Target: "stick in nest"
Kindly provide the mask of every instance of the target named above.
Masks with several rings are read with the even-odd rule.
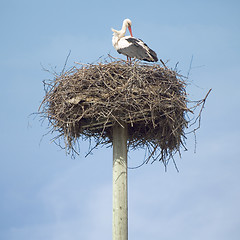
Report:
[[[157,64],[151,65],[143,64],[138,61],[133,61],[131,65],[119,60],[111,59],[110,62],[94,64],[79,64],[78,68],[74,67],[67,72],[61,74],[46,86],[46,94],[40,106],[40,113],[42,117],[48,119],[53,132],[57,132],[57,134],[65,139],[67,153],[75,152],[74,147],[78,142],[81,137],[85,139],[94,138],[97,145],[112,144],[112,126],[121,123],[126,123],[128,127],[128,144],[129,148],[134,149],[145,147],[149,150],[149,155],[146,162],[150,159],[154,161],[159,160],[165,163],[172,157],[175,152],[179,152],[185,138],[185,130],[190,123],[186,118],[189,113],[193,113],[192,109],[188,108],[188,103],[185,80],[176,72],[170,69],[162,62],[164,67],[161,67]],[[207,97],[203,100],[196,103],[203,108]],[[200,118],[202,112],[202,108],[199,115],[195,121]]]

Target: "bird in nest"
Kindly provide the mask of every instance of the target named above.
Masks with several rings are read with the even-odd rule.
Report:
[[[112,40],[112,44],[119,54],[122,54],[127,56],[127,60],[134,58],[145,61],[152,62],[157,62],[158,60],[157,54],[151,49],[150,49],[146,43],[145,43],[140,39],[133,37],[132,32],[132,28],[131,30],[132,23],[130,19],[125,19],[123,22],[122,29],[118,31],[112,28],[113,34]],[[125,36],[127,27],[129,31],[131,36]]]

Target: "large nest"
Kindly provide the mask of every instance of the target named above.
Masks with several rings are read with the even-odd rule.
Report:
[[[165,163],[170,157],[184,145],[185,129],[188,125],[188,121],[187,114],[193,111],[188,106],[185,82],[177,72],[167,68],[164,64],[162,68],[159,64],[150,65],[142,64],[137,61],[129,64],[124,61],[111,61],[111,62],[92,64],[81,64],[58,76],[52,81],[45,83],[45,87],[46,95],[40,107],[41,111],[41,116],[49,120],[52,132],[58,132],[54,140],[63,138],[65,143],[64,147],[68,153],[76,153],[76,146],[80,138],[95,138],[96,145],[103,144],[112,144],[112,127],[116,124],[125,124],[128,128],[128,146],[133,149],[146,147],[149,151],[146,161],[151,158],[161,160]]]

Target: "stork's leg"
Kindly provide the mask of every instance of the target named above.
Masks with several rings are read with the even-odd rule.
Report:
[[[127,56],[127,63],[128,61],[131,65],[131,57]]]

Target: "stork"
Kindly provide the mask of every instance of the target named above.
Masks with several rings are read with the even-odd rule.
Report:
[[[158,60],[157,55],[153,50],[148,47],[146,43],[145,43],[140,39],[133,37],[131,27],[132,24],[130,19],[125,19],[123,22],[122,29],[118,31],[112,28],[113,34],[112,40],[112,44],[119,54],[122,54],[127,56],[127,61],[129,57],[130,58],[134,58],[150,62],[157,62]],[[129,31],[131,36],[125,36],[127,27]]]

